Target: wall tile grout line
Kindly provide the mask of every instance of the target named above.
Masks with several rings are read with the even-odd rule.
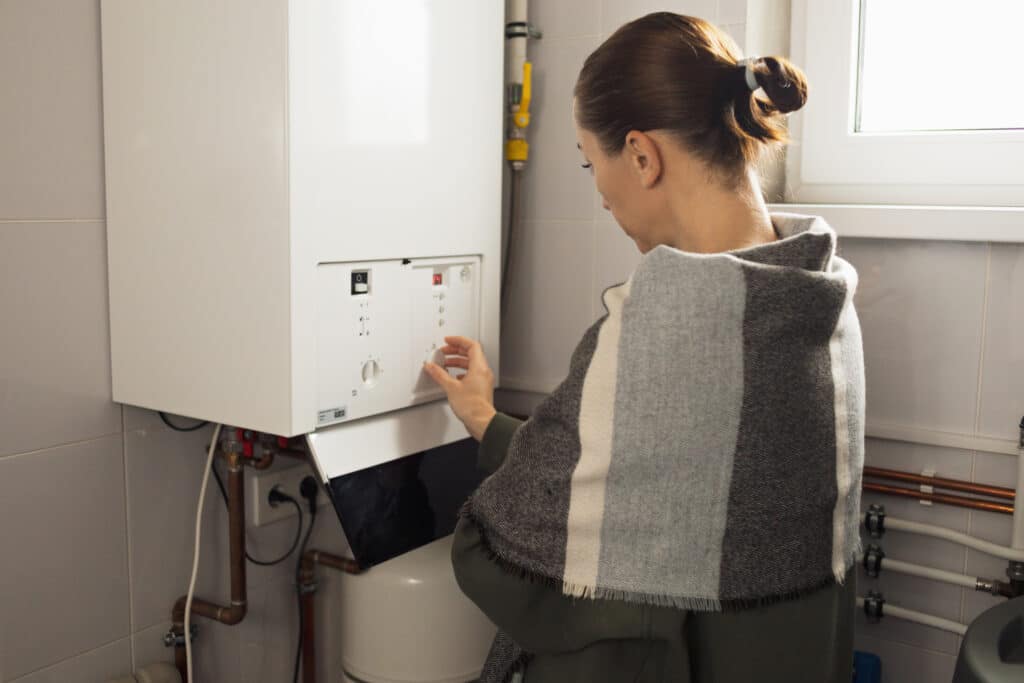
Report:
[[[980,436],[980,426],[982,407],[982,398],[985,362],[985,347],[987,339],[987,324],[989,308],[991,281],[992,251],[992,243],[987,243],[986,248],[986,262],[982,305],[981,336],[978,363],[978,379],[977,383],[974,428],[974,433]],[[966,589],[961,589],[960,621],[966,621],[968,595]],[[979,451],[973,451],[971,458],[971,469],[970,478],[971,482],[976,482],[976,470]],[[963,573],[967,575],[970,557],[970,549],[964,549],[963,562]],[[973,511],[967,510],[967,517],[968,533],[973,533],[974,516]]]
[[[12,453],[4,455],[0,455],[0,462],[10,458],[17,458],[32,455],[37,455],[52,450],[99,441],[114,436],[122,435],[124,433],[120,430],[115,432],[109,432],[85,439],[57,443],[55,444],[20,452]]]
[[[92,223],[102,223],[107,220],[104,218],[0,218],[0,225],[9,224],[37,224]]]
[[[978,363],[978,377],[976,399],[976,409],[974,429],[976,435],[980,435],[980,426],[982,406],[982,395],[985,364],[985,346],[987,339],[987,322],[989,310],[989,305],[992,271],[992,243],[987,243],[986,248],[986,261],[982,308],[981,331],[980,349]]]
[[[128,612],[130,660],[131,672],[136,671],[137,667],[134,639],[134,624],[133,620],[134,608],[134,585],[132,567],[132,539],[130,530],[131,506],[129,491],[129,478],[127,458],[127,435],[125,421],[125,407],[120,405],[122,444],[122,462],[124,475],[125,527],[127,576],[128,580]]]
[[[867,634],[861,636],[885,643],[893,643],[905,647],[935,655],[947,657],[955,660],[956,656],[950,653],[915,644],[913,644],[897,638],[883,637]],[[921,628],[930,628],[925,626],[921,626]]]
[[[126,639],[122,637],[76,653],[68,657],[24,673],[15,678],[9,680],[5,679],[2,683],[17,683],[25,678],[39,673],[66,663],[70,661],[111,646]],[[130,642],[130,635],[128,638]]]

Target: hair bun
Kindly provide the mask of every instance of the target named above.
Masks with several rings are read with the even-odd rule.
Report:
[[[801,70],[790,63],[787,59],[778,57],[764,57],[754,69],[759,84],[775,109],[783,114],[801,109],[807,101],[808,89],[806,78]]]

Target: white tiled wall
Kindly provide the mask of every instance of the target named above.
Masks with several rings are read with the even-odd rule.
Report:
[[[187,435],[169,431],[153,413],[112,404],[110,389],[100,76],[99,0],[1,0],[0,5],[0,349],[0,599],[0,683],[100,683],[157,660],[171,661],[173,653],[162,645],[173,602],[185,590],[190,569],[195,506],[210,429]],[[201,680],[235,683],[290,681],[296,638],[297,606],[294,598],[293,563],[270,569],[249,566],[250,614],[240,627],[226,627],[199,620],[196,671]],[[199,594],[218,601],[228,596],[226,523],[223,505],[212,485],[207,500]],[[322,672],[339,670],[330,625],[338,585],[325,573],[319,599]],[[274,557],[290,545],[295,518],[249,533],[250,552],[257,557]],[[322,514],[310,545],[342,553],[345,545],[335,516]]]
[[[531,396],[503,396],[510,409],[525,410],[535,404],[540,392],[550,391],[564,376],[572,350],[586,327],[604,312],[599,296],[603,289],[626,279],[640,257],[635,247],[602,207],[588,172],[581,168],[571,111],[572,91],[585,57],[622,24],[652,11],[669,10],[721,22],[742,47],[746,0],[679,0],[664,2],[626,0],[530,0],[530,20],[544,32],[543,40],[530,42],[530,59],[534,64],[534,102],[530,132],[531,154],[523,185],[524,224],[513,249],[509,307],[504,320],[502,347],[502,385],[531,392]]]
[[[2,0],[0,9],[0,283],[0,500],[4,501],[0,524],[0,683],[93,683],[130,672],[133,667],[171,656],[161,643],[171,604],[182,591],[190,562],[192,514],[208,432],[173,434],[149,412],[118,407],[110,402],[99,76],[98,0]],[[844,240],[840,248],[862,273],[857,303],[864,326],[870,414],[876,420],[1011,438],[1024,411],[1024,325],[1018,307],[1024,296],[1024,246]],[[526,172],[526,220],[517,247],[503,349],[504,382],[543,393],[560,381],[579,335],[601,312],[599,292],[629,275],[638,258],[635,248],[601,208],[576,152],[570,112],[571,90],[584,57],[622,22],[658,8],[713,18],[743,44],[746,16],[773,11],[759,1],[533,0],[531,17],[546,33],[532,48],[537,87],[530,168]],[[206,625],[197,646],[197,670],[207,681],[287,681],[296,631],[290,566],[272,570],[250,568],[251,614],[239,628]],[[858,622],[858,646],[883,655],[887,681],[944,681],[951,676],[958,641],[948,634],[891,619],[875,627]],[[1005,456],[868,440],[868,463],[1013,486],[1014,462]],[[879,581],[891,602],[965,621],[998,601],[983,595],[889,575]],[[1004,564],[941,542],[892,534],[883,543],[891,556],[997,578]],[[902,517],[946,525],[1004,543],[1010,533],[1007,517],[888,499],[883,502]],[[200,591],[214,598],[227,594],[223,508],[209,496]],[[290,541],[291,520],[248,535],[254,554],[270,555]],[[325,644],[337,604],[337,583],[325,574],[318,612]],[[311,543],[339,553],[346,549],[335,518],[325,514]],[[506,393],[504,403],[522,413],[541,393]],[[338,649],[323,646],[321,671],[337,671]]]
[[[545,32],[545,39],[530,46],[540,85],[535,102],[530,166],[526,172],[526,225],[516,253],[509,313],[503,333],[503,383],[520,391],[499,392],[500,408],[525,414],[565,376],[569,357],[585,325],[603,313],[599,298],[602,288],[625,279],[639,260],[634,246],[600,207],[588,176],[579,167],[568,103],[576,76],[589,50],[622,22],[659,8],[716,19],[743,45],[746,39],[769,55],[788,42],[788,5],[780,0],[700,0],[660,3],[643,0],[607,0],[600,2],[531,2],[531,16]],[[1019,302],[1024,301],[1024,245],[842,239],[839,251],[856,266],[862,279],[856,302],[864,330],[869,421],[1014,439],[1024,408],[1024,320]],[[956,635],[891,618],[873,626],[857,615],[857,647],[882,655],[886,683],[950,681],[960,640]],[[913,471],[931,469],[944,476],[1014,487],[1016,463],[1013,457],[868,438],[867,464]],[[1001,599],[933,582],[888,573],[876,581],[861,575],[860,593],[872,588],[884,591],[889,602],[966,623]],[[1004,578],[1005,563],[942,541],[891,533],[881,542],[890,557],[989,578]],[[1009,541],[1010,519],[1003,515],[866,495],[863,504],[881,503],[899,517],[946,526],[1004,544]]]

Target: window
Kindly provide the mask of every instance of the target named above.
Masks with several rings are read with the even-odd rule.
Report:
[[[1013,0],[793,0],[791,44],[794,61],[807,71],[811,92],[807,107],[792,118],[793,145],[788,159],[788,183],[792,200],[802,202],[1000,206],[1024,206],[1024,88],[1020,80],[1019,29],[1024,23],[1024,2]]]

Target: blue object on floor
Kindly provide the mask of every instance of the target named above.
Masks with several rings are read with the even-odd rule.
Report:
[[[870,653],[856,651],[854,654],[854,668],[853,683],[881,683],[881,661],[878,656]]]

